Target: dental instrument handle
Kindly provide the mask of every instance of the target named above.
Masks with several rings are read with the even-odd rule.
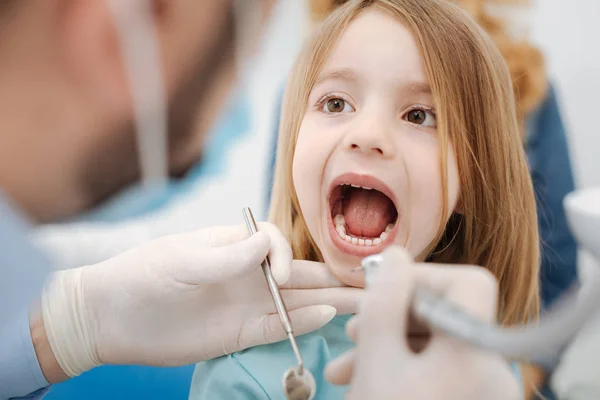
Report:
[[[296,358],[298,362],[299,373],[302,374],[303,370],[303,361],[298,348],[293,332],[293,328],[286,308],[284,303],[278,286],[272,274],[268,255],[261,265],[264,274],[278,314],[284,330],[287,334]],[[254,235],[258,232],[258,228],[252,212],[249,207],[245,207],[242,212],[250,235]]]

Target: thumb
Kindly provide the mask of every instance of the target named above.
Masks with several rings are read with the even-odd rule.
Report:
[[[205,252],[201,260],[204,264],[197,268],[198,274],[196,274],[196,284],[208,284],[226,281],[248,275],[256,270],[267,256],[269,252],[271,241],[267,233],[259,231],[255,234],[245,239],[223,247],[206,248],[198,250]]]
[[[406,335],[415,278],[408,254],[398,246],[391,246],[382,253],[383,261],[379,269],[370,282],[362,303],[360,313],[360,326],[355,334],[360,341],[358,353],[360,358],[373,360],[382,359],[389,356],[389,349],[399,344],[401,348],[405,350],[404,355],[409,355],[409,347]]]
[[[289,315],[295,336],[297,336],[309,333],[322,327],[332,320],[336,314],[336,309],[328,305],[315,305],[301,308],[289,311]],[[256,338],[255,345],[273,343],[287,339],[287,335],[282,326],[278,314],[271,314],[262,320],[262,328],[257,329],[255,332],[262,332],[264,336]]]
[[[355,349],[352,349],[327,364],[324,373],[326,380],[335,385],[348,385],[352,379],[354,371],[355,353]]]

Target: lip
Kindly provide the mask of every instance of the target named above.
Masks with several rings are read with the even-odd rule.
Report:
[[[382,181],[370,175],[351,173],[346,173],[334,179],[331,183],[328,189],[327,206],[327,221],[330,237],[336,247],[343,252],[355,256],[364,258],[371,255],[380,253],[388,246],[394,242],[398,232],[399,221],[401,216],[396,197],[390,188]],[[396,208],[398,216],[393,228],[384,242],[377,245],[365,246],[355,245],[346,241],[341,239],[336,230],[331,213],[330,195],[336,187],[343,184],[350,184],[375,189],[386,195],[392,202]]]

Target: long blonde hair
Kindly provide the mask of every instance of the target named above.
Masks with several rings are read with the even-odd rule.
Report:
[[[307,106],[309,95],[323,66],[346,27],[366,8],[376,8],[394,16],[412,32],[421,53],[435,102],[440,146],[446,150],[451,142],[454,148],[460,177],[460,213],[444,208],[437,239],[428,260],[432,262],[471,264],[486,267],[498,278],[500,287],[501,321],[506,324],[528,321],[535,317],[539,306],[538,280],[539,256],[537,222],[533,190],[521,142],[509,72],[502,57],[487,35],[455,5],[442,0],[354,0],[342,6],[327,18],[304,47],[291,74],[285,96],[280,128],[270,220],[280,228],[292,246],[295,258],[322,261],[322,256],[310,234],[299,206],[292,176],[292,162],[299,131]],[[447,152],[442,152],[440,164],[444,197],[443,204],[447,204]]]

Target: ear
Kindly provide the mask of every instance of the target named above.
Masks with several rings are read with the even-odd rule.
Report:
[[[114,19],[109,8],[108,0],[82,1],[64,0],[59,23],[60,37],[60,47],[65,65],[66,77],[75,86],[81,95],[102,107],[107,107],[122,112],[131,108],[129,85],[125,74],[120,45],[118,41]]]

